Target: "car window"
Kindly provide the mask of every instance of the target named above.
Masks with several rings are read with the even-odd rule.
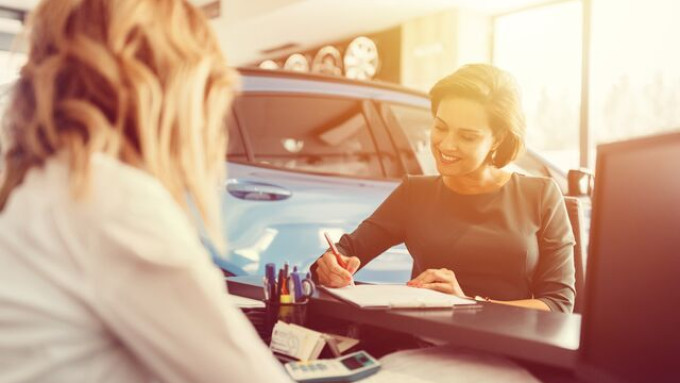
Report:
[[[384,106],[387,110],[387,118],[391,114],[395,120],[393,124],[398,125],[403,132],[403,136],[408,142],[411,150],[415,153],[415,157],[423,171],[424,174],[438,174],[430,147],[430,130],[432,122],[432,117],[430,111],[426,109],[396,104],[385,104]],[[550,172],[543,162],[529,153],[524,153],[513,162],[506,166],[506,170],[516,172],[527,175],[548,177],[555,178]],[[399,131],[395,136],[399,137]]]
[[[408,173],[411,174],[438,174],[432,153],[430,147],[430,132],[433,121],[430,111],[427,109],[397,104],[384,104],[382,108],[383,117],[391,128],[391,132],[401,155]]]
[[[236,98],[234,106],[241,130],[252,150],[255,163],[297,170],[372,178],[384,178],[383,171],[375,146],[359,101],[336,98],[313,97],[278,95],[248,95]]]
[[[228,132],[228,140],[227,159],[231,161],[236,161],[243,162],[247,161],[247,156],[245,148],[242,137],[238,128],[237,122],[233,111],[228,116],[226,121]]]
[[[393,179],[399,179],[403,177],[405,173],[403,164],[396,152],[394,144],[390,134],[373,102],[367,100],[362,103],[366,117],[372,129],[371,131],[379,154],[382,161],[383,168],[386,178]]]

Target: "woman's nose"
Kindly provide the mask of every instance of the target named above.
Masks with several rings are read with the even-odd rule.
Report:
[[[439,146],[440,149],[448,151],[453,151],[457,150],[458,141],[453,133],[448,133],[440,142],[438,146]]]

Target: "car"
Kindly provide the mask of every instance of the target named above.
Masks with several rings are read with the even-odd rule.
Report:
[[[227,156],[227,178],[222,190],[222,218],[225,223],[224,234],[227,245],[225,251],[219,252],[206,241],[215,262],[228,275],[263,275],[265,264],[272,262],[280,265],[286,262],[305,272],[328,247],[323,235],[325,231],[335,240],[352,231],[377,208],[406,175],[437,174],[429,143],[429,135],[432,118],[429,99],[425,93],[386,83],[352,80],[322,75],[248,68],[240,68],[241,86],[228,118],[229,144]],[[389,249],[361,269],[356,276],[357,280],[369,282],[404,282],[410,278],[412,260],[404,244]],[[566,194],[568,187],[566,174],[530,149],[509,167],[512,171],[553,178]]]

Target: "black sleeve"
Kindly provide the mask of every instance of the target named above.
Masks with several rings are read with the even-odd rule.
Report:
[[[402,182],[383,202],[374,212],[371,216],[366,219],[350,234],[343,235],[337,245],[339,252],[347,256],[355,256],[360,259],[362,267],[389,248],[393,246],[404,242],[405,238],[406,211],[409,205],[408,198],[409,179],[405,178]],[[314,281],[318,281],[316,273],[317,266],[315,262],[310,269]]]
[[[535,298],[544,302],[550,307],[551,311],[568,312],[572,311],[575,297],[574,238],[563,197],[556,184],[552,180],[546,183],[542,195],[541,210],[541,228],[538,234],[539,246],[539,262],[534,276],[532,289]]]

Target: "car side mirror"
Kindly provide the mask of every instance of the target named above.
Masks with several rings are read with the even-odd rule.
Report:
[[[569,170],[567,177],[568,183],[568,195],[576,197],[588,196],[592,196],[594,180],[594,174],[587,169],[582,168],[580,169],[575,169]]]

